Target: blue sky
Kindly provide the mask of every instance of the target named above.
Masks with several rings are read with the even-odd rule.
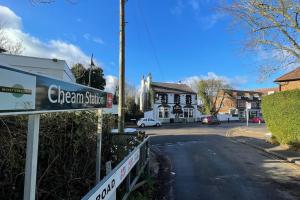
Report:
[[[185,81],[197,78],[216,77],[224,78],[235,87],[242,89],[250,89],[276,86],[273,82],[275,75],[263,83],[257,83],[259,60],[259,55],[254,55],[242,53],[240,44],[246,35],[237,26],[235,30],[229,30],[230,18],[223,14],[216,12],[217,0],[129,0],[126,6],[126,78],[129,83],[139,85],[141,76],[151,72],[154,81],[167,82]],[[69,62],[88,62],[89,56],[93,53],[98,63],[102,65],[105,75],[112,79],[118,76],[119,20],[119,0],[76,0],[74,4],[59,0],[55,3],[42,5],[32,5],[29,0],[22,1],[12,0],[1,0],[2,12],[2,19],[9,19],[10,15],[4,12],[2,8],[7,8],[17,16],[7,23],[17,21],[17,25],[12,27],[20,31],[11,34],[13,38],[21,37],[25,46],[25,54],[31,54],[35,56],[52,57],[54,56],[65,59]]]

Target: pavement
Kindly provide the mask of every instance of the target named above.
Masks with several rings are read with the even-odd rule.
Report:
[[[194,200],[201,199],[208,200],[220,199],[224,200],[239,199],[253,200],[268,199],[272,200],[287,199],[300,199],[300,168],[297,166],[263,151],[235,140],[227,135],[228,131],[234,128],[241,127],[245,124],[232,123],[213,126],[194,124],[190,126],[185,126],[175,125],[170,127],[145,129],[147,134],[152,135],[151,142],[152,149],[157,152],[163,163],[160,164],[160,172],[158,180],[162,184],[165,195],[162,199],[185,199]]]
[[[244,143],[260,150],[269,153],[282,159],[300,166],[300,151],[296,151],[292,149],[288,146],[287,145],[283,145],[273,144],[269,142],[270,135],[271,135],[265,126],[266,125],[261,125],[263,126],[251,127],[239,127],[231,129],[227,132],[227,136],[232,138],[236,140],[237,141]]]

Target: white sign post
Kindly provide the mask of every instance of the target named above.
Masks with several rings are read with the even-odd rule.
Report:
[[[246,124],[247,122],[247,128],[249,125],[249,111],[251,108],[251,102],[246,102],[246,122],[247,120]]]
[[[27,142],[26,151],[26,156],[25,173],[24,194],[24,200],[35,200],[36,182],[37,161],[38,157],[38,150],[39,130],[40,117],[39,113],[34,115],[29,115],[28,128]]]

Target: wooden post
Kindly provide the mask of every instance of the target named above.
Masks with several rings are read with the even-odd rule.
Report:
[[[28,126],[27,144],[26,147],[26,161],[25,172],[24,193],[24,200],[35,200],[36,186],[37,162],[38,158],[38,149],[39,131],[40,117],[39,113],[34,115],[29,115]]]
[[[118,130],[119,134],[124,132],[124,119],[125,99],[125,0],[120,0],[120,40],[119,59],[119,95],[118,114]]]

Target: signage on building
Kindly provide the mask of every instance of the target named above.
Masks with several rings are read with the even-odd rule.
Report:
[[[110,177],[105,181],[101,182],[86,195],[82,200],[106,200],[110,198],[114,193],[118,187],[129,173],[138,161],[140,157],[140,149],[137,149]]]
[[[39,113],[56,111],[71,110],[75,110],[112,107],[112,94],[104,92],[100,90],[77,84],[63,81],[48,77],[23,71],[0,65],[0,115],[17,114]]]
[[[246,102],[246,109],[249,109],[247,110],[251,109],[251,102]]]

